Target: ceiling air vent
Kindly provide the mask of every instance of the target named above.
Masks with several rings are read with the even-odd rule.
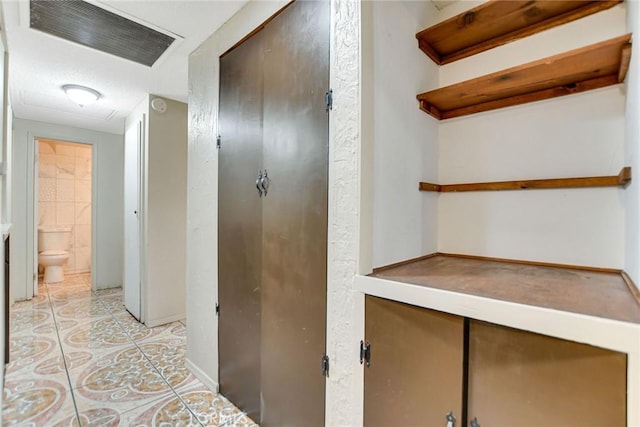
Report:
[[[151,67],[158,58],[162,55],[175,39],[169,36],[84,1],[77,0],[67,1],[31,0],[30,5],[30,27],[64,39]]]

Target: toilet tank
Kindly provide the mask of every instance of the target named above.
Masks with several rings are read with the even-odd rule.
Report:
[[[42,226],[38,227],[38,252],[49,251],[55,250],[56,251],[65,251],[69,249],[70,244],[71,226],[49,225],[51,226]]]

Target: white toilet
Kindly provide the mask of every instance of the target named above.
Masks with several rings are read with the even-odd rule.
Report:
[[[65,226],[52,225],[48,226],[40,226],[38,229],[38,262],[44,269],[44,283],[55,283],[63,281],[64,277],[63,265],[68,260],[69,256],[68,250],[70,243],[71,226]]]

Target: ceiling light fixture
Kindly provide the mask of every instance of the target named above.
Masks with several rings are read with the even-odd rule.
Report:
[[[91,104],[97,101],[102,95],[97,91],[93,89],[87,87],[71,84],[63,85],[62,88],[66,94],[72,101],[76,103],[81,107]]]

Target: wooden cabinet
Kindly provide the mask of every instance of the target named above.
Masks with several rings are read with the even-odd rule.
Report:
[[[621,427],[626,425],[626,355],[586,345],[456,316],[375,297],[366,296],[366,341],[370,342],[370,364],[365,370],[365,426],[408,425],[447,426],[447,412],[452,412],[456,419],[454,426],[468,426],[475,419],[480,426],[499,427],[579,426],[604,427]]]
[[[451,412],[458,418],[462,412],[463,321],[461,317],[424,309],[367,295],[365,312],[366,320],[366,339],[372,345],[370,366],[365,370],[364,424],[368,427],[381,426],[431,426],[446,425],[446,413]]]
[[[469,359],[468,412],[470,420],[477,418],[479,425],[492,427],[511,426],[526,427],[557,426],[626,427],[626,355],[586,345],[487,323],[471,320],[469,331]]]

